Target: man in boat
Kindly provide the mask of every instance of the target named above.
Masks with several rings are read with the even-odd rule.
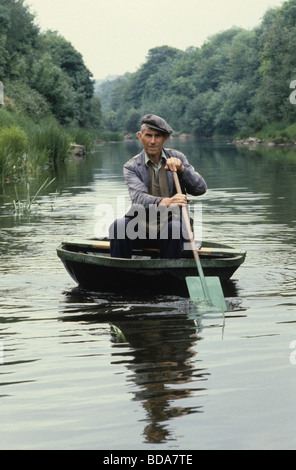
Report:
[[[121,258],[131,258],[133,248],[159,248],[159,258],[181,258],[183,250],[184,236],[182,230],[182,220],[180,208],[188,203],[187,194],[198,196],[206,192],[207,187],[203,178],[189,163],[185,155],[176,150],[162,147],[173,131],[166,121],[161,117],[151,114],[146,114],[141,121],[141,128],[137,135],[143,146],[141,153],[130,159],[124,166],[124,175],[131,199],[132,205],[125,217],[116,219],[109,229],[111,256]],[[174,170],[177,172],[183,194],[178,194],[174,183],[173,174]]]

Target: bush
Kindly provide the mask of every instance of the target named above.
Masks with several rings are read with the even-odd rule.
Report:
[[[92,132],[85,130],[87,129],[79,128],[74,128],[76,129],[72,129],[68,130],[68,134],[71,136],[72,142],[85,147],[87,153],[91,151],[94,145],[95,138]]]
[[[5,82],[5,90],[9,98],[5,99],[8,101],[7,105],[10,106],[21,114],[24,114],[28,117],[36,122],[41,119],[42,119],[51,114],[50,106],[45,97],[41,95],[38,91],[31,88],[26,84],[20,81],[13,82]]]
[[[17,120],[16,116],[12,113],[2,108],[0,110],[0,129],[4,127],[8,127],[16,124]]]
[[[290,124],[283,122],[272,122],[266,125],[258,132],[256,134],[257,137],[265,139],[273,139],[280,138],[284,140],[288,140],[295,141],[296,137],[296,124]]]
[[[26,153],[28,146],[28,138],[26,132],[14,125],[9,127],[5,127],[0,130],[0,173],[3,181],[6,178],[17,178],[25,171]]]

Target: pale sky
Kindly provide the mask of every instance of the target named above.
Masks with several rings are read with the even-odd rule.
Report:
[[[42,32],[48,29],[57,31],[67,40],[82,54],[85,64],[92,73],[94,79],[102,79],[110,75],[122,75],[127,72],[135,72],[140,65],[144,63],[149,49],[159,46],[166,45],[183,50],[190,46],[199,47],[212,35],[235,26],[252,29],[260,23],[267,9],[283,5],[284,0],[150,0],[146,1],[136,0],[26,0],[25,4],[29,6],[31,12],[36,14],[36,22],[40,27]]]

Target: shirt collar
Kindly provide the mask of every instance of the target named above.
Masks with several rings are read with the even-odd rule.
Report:
[[[166,162],[167,158],[165,153],[163,149],[162,152],[161,157],[159,161],[161,163],[162,161]],[[145,165],[148,166],[148,162],[151,161],[145,151]]]

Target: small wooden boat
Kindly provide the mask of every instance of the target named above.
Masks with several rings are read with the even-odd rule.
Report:
[[[188,276],[197,276],[196,263],[190,251],[186,252],[182,259],[158,259],[158,250],[152,249],[135,250],[131,259],[115,258],[110,257],[110,244],[107,239],[80,242],[64,242],[57,248],[57,255],[62,261],[69,274],[78,285],[84,288],[100,292],[116,292],[122,291],[145,292],[181,295],[187,297],[189,296],[185,279]],[[199,254],[205,276],[218,276],[222,283],[229,280],[237,269],[245,261],[246,252],[236,250],[226,245],[217,244],[204,242],[199,250]]]

